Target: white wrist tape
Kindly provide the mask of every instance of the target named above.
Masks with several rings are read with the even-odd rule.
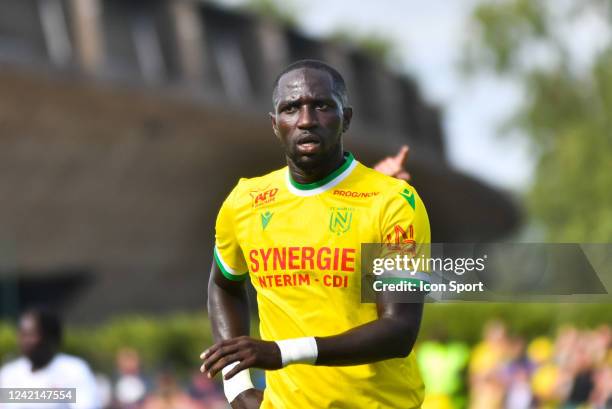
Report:
[[[283,367],[296,363],[315,364],[318,354],[318,349],[316,341],[314,337],[304,337],[302,338],[298,338],[276,341],[277,344],[281,352],[282,364]]]
[[[224,394],[230,404],[239,394],[248,389],[254,388],[250,375],[249,369],[245,369],[235,374],[231,379],[227,380],[223,379]],[[222,375],[224,376],[240,362],[233,362],[222,369]]]

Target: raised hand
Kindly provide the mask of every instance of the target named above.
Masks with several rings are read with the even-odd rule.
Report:
[[[403,145],[400,149],[398,153],[394,156],[390,156],[385,158],[376,164],[373,168],[378,171],[389,176],[390,176],[407,181],[410,181],[411,177],[410,174],[406,171],[405,167],[410,149],[407,145]]]

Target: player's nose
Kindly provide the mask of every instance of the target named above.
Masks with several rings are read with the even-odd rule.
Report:
[[[317,125],[317,121],[316,116],[314,111],[311,107],[306,105],[300,108],[297,126],[301,129],[308,129],[313,127]]]

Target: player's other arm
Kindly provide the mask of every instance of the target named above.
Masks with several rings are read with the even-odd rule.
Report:
[[[355,365],[369,363],[388,359],[404,357],[410,353],[416,340],[420,326],[423,309],[422,300],[409,303],[394,303],[389,300],[389,296],[382,293],[377,301],[378,319],[333,336],[316,338],[318,353],[315,365],[334,366]]]
[[[223,365],[234,357],[233,351],[240,346],[240,341],[248,337],[250,328],[248,298],[244,281],[231,281],[223,275],[217,263],[213,260],[208,286],[208,314],[211,321],[212,332],[216,345],[220,345],[219,353],[228,353],[225,357],[220,359]],[[233,409],[246,408],[258,408],[263,398],[263,392],[254,388],[249,387],[240,393],[230,402]]]
[[[248,271],[236,233],[235,214],[237,192],[239,188],[240,183],[232,191],[223,203],[218,213],[215,228],[215,244],[211,269],[208,286],[208,314],[211,321],[213,336],[217,343],[237,337],[249,335],[249,311],[247,294],[244,282],[248,276]]]
[[[208,314],[211,321],[212,332],[218,349],[217,355],[224,369],[224,376],[240,359],[236,355],[236,348],[242,345],[249,334],[250,317],[245,282],[248,276],[248,271],[236,233],[235,214],[238,185],[230,194],[221,207],[217,219],[215,229],[215,243],[214,254],[208,286]],[[242,408],[248,409],[259,407],[263,396],[262,392],[254,388],[248,371],[241,371],[238,376],[230,380],[224,380],[224,392],[233,409]],[[202,353],[203,357],[210,349]],[[205,371],[204,365],[200,370]]]
[[[219,342],[241,336],[248,336],[250,329],[248,299],[245,286],[243,281],[233,281],[228,279],[223,275],[216,262],[213,260],[208,286],[208,313],[211,323],[212,331],[215,342]]]
[[[273,342],[259,340],[249,337],[249,313],[246,289],[243,281],[236,281],[228,280],[222,273],[218,265],[213,261],[208,290],[208,310],[215,344],[200,355],[204,361],[200,371],[207,373],[210,377],[215,376],[222,369],[233,363],[240,363],[224,375],[224,379],[230,379],[234,374],[247,368],[254,367],[266,369],[277,369],[282,367],[279,347]]]

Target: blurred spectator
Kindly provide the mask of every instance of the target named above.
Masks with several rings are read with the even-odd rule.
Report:
[[[507,390],[507,394],[505,400],[505,407],[508,409],[528,409],[532,407],[533,395],[530,387],[529,378],[529,372],[525,366],[517,366],[513,372]]]
[[[196,401],[205,404],[206,408],[216,409],[227,408],[227,401],[220,388],[209,378],[200,372],[196,370],[192,375],[190,384],[188,388],[189,396]]]
[[[508,364],[502,374],[504,382],[506,388],[505,407],[509,409],[528,409],[532,407],[533,397],[530,385],[530,376],[533,369],[533,366],[526,355],[525,350],[525,343],[522,338],[516,337],[509,340],[508,344]]]
[[[104,408],[111,407],[113,400],[113,392],[112,383],[110,379],[107,375],[100,373],[96,373],[95,376],[98,394],[100,401],[100,407]]]
[[[562,374],[559,369],[555,364],[547,362],[539,366],[533,373],[531,384],[537,407],[557,407],[561,401],[558,388]]]
[[[612,408],[612,362],[608,360],[607,364],[602,367],[595,373],[594,380],[594,387],[589,400],[595,408]]]
[[[138,408],[143,401],[147,392],[147,386],[144,378],[141,373],[140,360],[140,356],[136,350],[129,348],[121,348],[117,353],[116,359],[117,373],[117,378],[114,385],[114,389],[115,407],[122,409],[133,409]]]
[[[6,364],[0,370],[0,387],[7,388],[76,388],[76,403],[10,403],[10,409],[28,408],[63,409],[99,409],[99,399],[94,376],[86,362],[79,358],[58,352],[62,341],[62,327],[59,318],[49,311],[34,309],[24,313],[20,318],[18,333],[18,343],[22,356],[13,361]]]
[[[507,338],[506,329],[503,323],[499,321],[494,321],[486,324],[483,333],[483,340],[475,346],[470,360],[469,371],[472,382],[478,382],[480,379],[489,377],[491,375],[495,374],[505,359],[507,343]]]
[[[476,345],[471,357],[469,367],[469,374],[470,390],[479,392],[471,394],[469,407],[472,409],[488,409],[501,408],[503,404],[504,394],[504,386],[502,382],[501,371],[507,359],[507,350],[508,342],[505,325],[498,321],[487,323],[484,330],[484,337],[483,341]]]
[[[161,372],[157,378],[157,389],[150,395],[146,399],[141,409],[209,409],[210,407],[191,398],[188,394],[181,390],[172,371],[167,369]]]
[[[466,345],[457,342],[447,343],[432,341],[426,341],[421,344],[417,351],[417,360],[420,366],[423,380],[426,386],[427,392],[426,398],[423,404],[423,409],[450,409],[464,405],[464,401],[459,394],[463,390],[462,374],[467,364],[469,357],[470,350]]]
[[[602,326],[595,332],[594,345],[591,349],[593,351],[595,360],[594,365],[597,368],[593,376],[594,385],[588,400],[595,408],[612,408],[612,348],[611,350],[612,332],[609,326]]]

